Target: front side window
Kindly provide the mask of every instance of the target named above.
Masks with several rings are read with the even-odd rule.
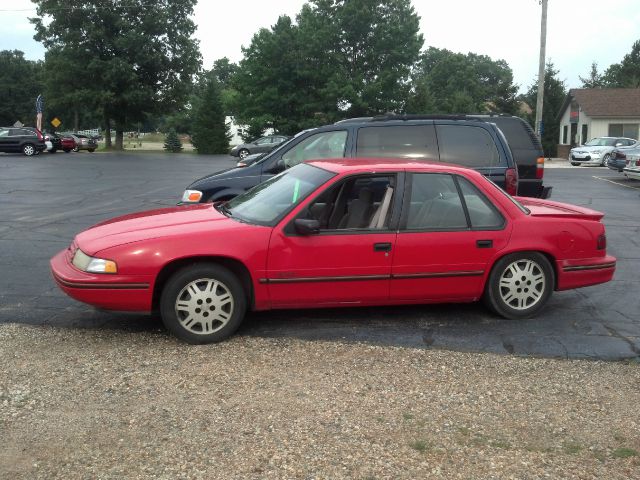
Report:
[[[438,125],[436,126],[440,155],[440,160],[443,162],[467,166],[472,168],[487,167],[494,167],[500,165],[500,158],[494,140],[487,130],[481,127],[468,126],[464,125]]]
[[[340,130],[338,131],[333,131],[317,133],[306,138],[282,155],[282,159],[286,167],[289,168],[307,160],[315,159],[336,158],[343,158],[345,154],[345,149],[347,138],[347,130]]]
[[[271,137],[265,137],[259,139],[254,142],[257,145],[263,145],[271,143],[272,140]]]
[[[438,152],[434,127],[430,124],[424,125],[366,127],[358,129],[357,150],[357,156],[363,157],[402,158],[413,158],[438,160]]]
[[[406,230],[459,230],[468,228],[465,212],[456,186],[452,176],[448,174],[417,173],[412,175],[410,202],[409,201],[406,223]]]
[[[9,130],[7,129],[0,129],[0,137],[8,137],[9,135]]]
[[[317,188],[336,174],[314,166],[303,164],[273,177],[218,207],[221,212],[240,221],[254,224],[272,226]]]
[[[321,231],[372,230],[388,229],[396,183],[395,176],[383,176],[365,175],[367,176],[352,177],[328,189],[316,198],[302,214],[300,218],[317,220]]]

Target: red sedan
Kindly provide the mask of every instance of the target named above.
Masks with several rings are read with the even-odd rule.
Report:
[[[476,171],[449,165],[394,160],[343,159],[306,162],[286,171],[228,202],[168,208],[124,216],[97,225],[77,235],[71,246],[51,259],[52,274],[62,290],[75,299],[106,309],[133,311],[159,310],[167,328],[180,338],[193,344],[224,340],[240,326],[246,311],[268,309],[483,301],[503,318],[530,318],[542,309],[553,290],[564,290],[607,282],[613,277],[617,259],[607,254],[603,214],[586,208],[531,198],[512,198]]]

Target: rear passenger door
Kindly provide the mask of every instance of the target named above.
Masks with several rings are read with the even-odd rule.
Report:
[[[462,176],[434,173],[413,173],[408,176],[392,269],[391,300],[414,302],[426,301],[469,300],[477,299],[482,293],[483,279],[491,260],[507,243],[510,228],[501,212],[473,185]]]

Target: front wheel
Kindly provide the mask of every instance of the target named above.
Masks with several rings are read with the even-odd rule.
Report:
[[[484,296],[484,301],[493,311],[502,316],[509,319],[527,318],[533,316],[544,307],[554,288],[554,272],[552,266],[544,255],[533,252],[526,253],[514,253],[501,258],[494,266],[489,277]]]
[[[571,162],[571,165],[574,166],[578,166],[581,164],[578,162]]]
[[[249,151],[246,149],[241,149],[238,153],[240,159],[244,159],[245,158],[249,155]]]
[[[610,157],[610,154],[605,154],[602,159],[601,166],[608,166],[609,161]]]
[[[71,151],[71,149],[64,149],[62,150],[66,153],[70,153]]]
[[[73,148],[74,153],[75,152],[79,152],[79,146],[78,148],[77,146]]]
[[[196,264],[178,271],[170,279],[163,290],[160,305],[161,316],[164,324],[175,336],[191,344],[204,344],[222,341],[232,335],[243,321],[246,309],[246,295],[240,282],[234,274],[221,265],[208,264]]]
[[[37,151],[36,150],[35,146],[31,144],[26,144],[22,147],[22,151],[25,156],[31,156],[35,155]]]
[[[96,150],[94,149],[88,149],[89,154],[90,153],[92,153]]]

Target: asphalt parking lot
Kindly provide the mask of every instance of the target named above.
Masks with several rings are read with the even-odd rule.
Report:
[[[589,358],[611,360],[640,358],[640,306],[638,266],[640,259],[640,217],[638,213],[640,182],[631,181],[604,167],[547,168],[545,181],[554,187],[552,199],[586,206],[605,212],[608,238],[608,251],[619,259],[615,280],[608,284],[554,294],[545,310],[534,320],[510,321],[494,317],[481,304],[282,311],[250,314],[239,334],[249,336],[351,341],[389,345],[567,358]],[[45,154],[29,158],[19,155],[0,155],[0,323],[10,322],[67,328],[118,329],[128,331],[162,331],[160,320],[147,316],[99,311],[68,298],[59,291],[49,274],[48,259],[69,244],[76,233],[102,220],[121,214],[175,204],[185,186],[197,177],[234,165],[234,158],[223,156],[144,154],[80,154]]]

